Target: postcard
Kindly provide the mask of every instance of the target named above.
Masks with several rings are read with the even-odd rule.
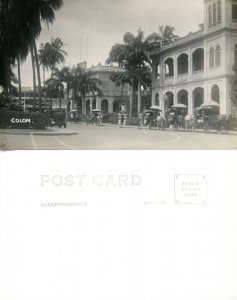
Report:
[[[188,300],[237,300],[237,203],[237,161],[236,157],[237,141],[237,1],[217,0],[165,0],[89,0],[59,0],[37,1],[37,11],[30,1],[0,0],[0,299],[7,300]]]
[[[237,231],[236,180],[237,164],[235,152],[221,151],[63,151],[10,151],[0,154],[1,167],[0,172],[1,191],[0,210],[0,276],[1,280],[0,291],[1,299],[33,300],[38,299],[117,299],[166,299],[189,299],[206,300],[237,299],[236,279],[237,249],[236,235]]]
[[[180,0],[178,5],[172,0],[167,1],[155,0],[122,0],[118,1],[110,0],[86,0],[49,1],[47,10],[39,0],[39,8],[35,13],[33,5],[26,2],[20,6],[12,0],[13,4],[8,6],[3,0],[1,8],[0,81],[0,146],[2,150],[112,150],[231,150],[236,149],[237,117],[237,6],[236,1],[222,1]]]

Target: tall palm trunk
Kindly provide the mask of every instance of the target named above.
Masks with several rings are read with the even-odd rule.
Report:
[[[138,104],[137,111],[138,109],[138,114],[140,114],[141,108],[141,78],[142,77],[138,76]]]
[[[132,78],[132,81],[130,89],[131,89],[130,92],[130,116],[132,116],[133,102],[134,88],[134,78]]]
[[[62,102],[62,93],[61,86],[59,86],[59,107],[61,110]]]
[[[42,64],[43,74],[43,82],[44,86],[43,91],[44,100],[46,101],[46,89],[45,74],[45,68]]]
[[[85,97],[84,96],[80,98],[82,98],[82,115],[85,115],[86,111],[85,113]]]
[[[68,120],[69,105],[69,85],[67,82],[66,91],[66,120]]]
[[[8,58],[6,54],[5,57],[5,76],[4,89],[4,93],[7,95],[9,95],[10,91],[11,79],[11,67],[9,58]]]
[[[39,110],[41,113],[42,105],[42,95],[41,82],[40,69],[37,50],[35,39],[34,38],[33,45],[35,57],[36,70],[38,82],[38,90],[39,106]]]
[[[21,77],[20,62],[20,58],[18,55],[17,59],[18,73],[18,81],[19,95],[19,99],[21,102]]]
[[[31,57],[32,62],[32,66],[33,82],[33,108],[35,111],[36,103],[36,82],[35,69],[34,54],[33,47],[31,43],[30,47]]]

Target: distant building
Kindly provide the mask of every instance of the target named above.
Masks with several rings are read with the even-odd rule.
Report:
[[[183,37],[172,43],[163,47],[163,50],[152,53],[152,62],[153,76],[152,85],[152,103],[161,106],[164,112],[168,110],[173,104],[182,103],[186,105],[190,114],[205,101],[212,100],[219,104],[221,114],[230,114],[234,112],[230,98],[230,78],[233,74],[232,66],[237,62],[237,0],[204,0],[204,24],[200,26],[200,30],[194,33],[190,32],[187,36]]]
[[[33,103],[34,95],[33,89],[30,87],[21,87],[21,102],[24,108],[24,109],[31,108],[33,107]],[[58,98],[54,98],[53,96],[52,101],[52,108],[59,108],[60,105],[59,100]],[[43,93],[42,98],[42,102],[43,106],[45,105],[50,106],[50,99],[49,97],[45,97]],[[36,107],[37,107],[39,102],[38,93],[38,87],[36,87]],[[61,106],[62,108],[66,108],[66,101],[64,96],[64,99],[61,100]],[[18,99],[19,99],[19,97],[15,97]]]
[[[129,99],[129,87],[128,83],[123,86],[116,86],[116,83],[111,80],[110,77],[113,74],[117,72],[125,72],[122,68],[114,66],[104,66],[99,64],[86,70],[93,72],[95,77],[99,79],[103,83],[99,87],[102,91],[101,96],[90,94],[86,95],[86,102],[84,114],[88,113],[91,110],[96,109],[100,109],[103,114],[106,114],[120,111],[121,107],[121,103],[122,103]],[[72,108],[76,109],[76,103],[73,103]],[[81,104],[78,105],[81,106]]]

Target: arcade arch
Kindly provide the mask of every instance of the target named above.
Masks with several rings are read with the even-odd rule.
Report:
[[[101,102],[101,110],[102,114],[108,114],[108,100],[107,99],[103,99]]]
[[[86,114],[90,113],[91,108],[90,105],[90,99],[87,99],[86,102]]]
[[[188,55],[186,53],[182,53],[178,58],[177,60],[178,64],[178,73],[179,75],[188,73]]]
[[[220,102],[220,90],[217,84],[215,84],[212,86],[211,93],[211,99],[219,104]]]
[[[180,103],[186,105],[188,108],[188,91],[187,91],[184,89],[183,89],[179,91],[177,95],[178,97],[178,103]]]
[[[165,71],[165,77],[170,77],[174,76],[174,60],[171,58],[169,58],[164,61]]]
[[[169,91],[164,94],[165,107],[166,109],[170,109],[174,104],[174,94],[171,92]]]
[[[192,55],[192,63],[193,71],[196,72],[194,71],[199,71],[204,70],[204,49],[200,48],[199,48],[195,50]]]
[[[200,87],[198,87],[194,89],[192,94],[193,96],[193,108],[197,108],[197,107],[201,106],[201,105],[204,101],[204,88]]]
[[[155,96],[155,105],[160,106],[159,93],[156,93]]]

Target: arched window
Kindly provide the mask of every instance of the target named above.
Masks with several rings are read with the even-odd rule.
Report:
[[[160,105],[159,100],[159,95],[160,94],[156,93],[155,98],[155,105],[159,106]]]
[[[86,114],[88,114],[91,110],[90,104],[90,100],[88,98],[86,101]]]
[[[186,105],[188,108],[188,92],[185,90],[183,89],[179,91],[177,95],[178,97],[178,103],[180,103]]]
[[[237,1],[235,0],[233,0],[232,3],[232,20],[233,22],[237,22]]]
[[[101,102],[101,112],[104,114],[108,114],[108,100],[107,99],[103,99]]]
[[[212,25],[212,7],[210,6],[208,6],[208,26],[211,27]]]
[[[199,48],[195,50],[192,55],[193,71],[196,72],[194,71],[199,71],[204,69],[204,50],[201,48]]]
[[[213,23],[215,26],[216,22],[217,10],[216,3],[214,2],[212,7],[213,9]]]
[[[213,101],[217,102],[219,105],[220,101],[220,91],[218,85],[214,84],[212,87],[211,92],[211,96]]]
[[[221,46],[217,45],[215,51],[215,64],[216,66],[220,66],[221,64],[221,52],[220,47]]]
[[[92,109],[96,109],[96,100],[97,99],[93,98],[92,107]]]
[[[218,0],[217,5],[217,23],[221,23],[221,0]]]
[[[237,44],[235,44],[234,49],[234,63],[237,64]]]
[[[156,79],[158,79],[159,81],[160,77],[160,66],[159,62],[156,66],[156,71],[155,69],[156,75]]]
[[[209,67],[214,67],[214,49],[215,48],[211,47],[209,53]]]
[[[178,58],[177,60],[178,62],[178,73],[179,75],[182,74],[188,73],[188,67],[189,61],[188,63],[189,58],[188,60],[188,55],[186,53],[182,53]]]
[[[172,58],[167,58],[169,59],[166,59],[164,63],[165,67],[165,77],[169,77],[174,76],[174,62]]]

